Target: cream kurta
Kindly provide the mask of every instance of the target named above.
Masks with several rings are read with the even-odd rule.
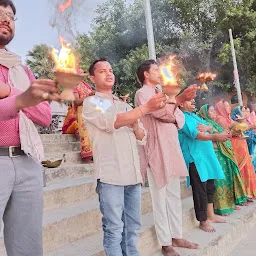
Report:
[[[116,130],[114,126],[117,116],[120,113],[126,112],[132,109],[130,105],[121,101],[115,96],[109,96],[98,92],[93,96],[89,97],[84,100],[83,107],[83,115],[91,142],[93,146],[93,155],[96,172],[96,179],[100,179],[100,182],[115,185],[123,185],[121,186],[132,185],[142,183],[142,178],[140,168],[140,164],[136,138],[132,129],[127,127],[122,127]],[[139,142],[144,145],[146,141],[146,135],[142,141]]]

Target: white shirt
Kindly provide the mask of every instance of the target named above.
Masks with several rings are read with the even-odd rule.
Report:
[[[132,129],[127,127],[122,127],[116,130],[114,126],[118,114],[132,110],[132,107],[128,104],[118,99],[118,97],[97,92],[94,96],[88,97],[84,100],[83,107],[83,115],[91,142],[93,146],[93,155],[96,173],[96,179],[100,179],[101,182],[114,185],[120,185],[124,186],[142,183],[142,178],[140,170],[140,164],[136,138]],[[146,134],[142,141],[138,142],[144,146],[146,143]],[[144,129],[141,123],[139,123],[140,127]]]

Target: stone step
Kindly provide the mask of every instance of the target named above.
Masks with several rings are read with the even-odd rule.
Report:
[[[64,153],[65,154],[64,161],[64,163],[69,164],[73,164],[84,163],[81,157],[80,152],[81,151],[69,151],[61,150],[63,151],[58,151],[50,153],[45,153],[45,158],[46,160],[55,161],[63,158]]]
[[[94,168],[93,164],[84,164],[86,163],[80,164],[64,164],[57,168],[45,168],[45,173],[46,181],[47,185],[52,183],[55,182],[59,182],[63,180],[71,179],[75,179],[85,177],[92,176],[94,172]]]
[[[79,151],[80,149],[80,143],[78,142],[64,142],[60,143],[56,142],[57,143],[45,143],[43,144],[45,153],[50,153],[61,152],[63,151],[68,152]]]
[[[60,249],[46,253],[45,256],[74,256],[72,255],[81,256],[95,256],[104,255],[102,243],[101,221],[99,219],[98,228],[99,232],[86,237],[82,239],[73,240],[72,244],[72,239],[63,237],[67,234],[67,230],[65,230],[65,226],[62,227],[63,232],[59,232],[60,239],[67,241],[66,246],[60,245],[60,241],[51,241],[57,235],[49,237],[49,241],[53,244],[47,248],[54,248],[54,243],[59,245]],[[154,229],[153,214],[149,212],[145,213],[144,205],[143,208],[144,214],[142,218],[143,225],[140,234],[140,240],[139,244],[140,252],[142,256],[147,256],[151,255],[158,249],[158,245]],[[190,197],[183,200],[183,224],[184,232],[187,232],[196,226],[198,223],[195,219],[192,198]],[[76,232],[80,232],[83,228],[87,230],[90,229],[90,225],[87,226],[81,222],[81,226],[76,226]]]
[[[62,208],[46,212],[44,216],[44,247],[46,251],[53,250],[62,246],[65,246],[82,238],[87,237],[96,233],[101,229],[101,214],[99,208],[98,198],[93,199],[85,201],[78,204],[74,204],[69,207],[62,207]],[[142,210],[143,214],[148,213],[152,211],[151,198],[150,193],[148,188],[144,188],[142,194]]]
[[[77,142],[77,140],[76,136],[71,134],[72,135],[66,134],[41,134],[40,136],[43,144],[50,143],[54,144],[56,143],[60,144],[59,143],[73,142]]]
[[[222,224],[213,224],[217,232],[213,233],[206,233],[196,228],[192,230],[184,236],[187,239],[196,242],[200,244],[200,250],[192,250],[177,248],[178,253],[183,256],[228,256],[242,239],[247,236],[247,235],[256,224],[256,202],[246,207],[242,207],[242,209],[237,211],[233,214],[227,217],[228,223]],[[239,255],[243,256],[245,255],[242,250],[239,254],[236,250],[234,255]],[[160,250],[158,253],[154,254],[154,256],[162,256]],[[254,236],[254,245],[256,250],[255,239],[255,233]],[[252,256],[256,255],[255,249],[253,254],[250,255]]]
[[[96,233],[101,229],[101,214],[99,210],[98,198],[93,199],[78,203],[58,209],[48,211],[44,213],[43,228],[44,226],[44,249],[45,251],[57,249],[61,246],[65,246],[69,244],[82,238],[87,237]],[[142,213],[145,214],[152,212],[151,198],[150,193],[148,188],[143,188],[142,193]],[[0,255],[3,256],[5,251],[3,247],[3,242],[4,241],[0,240]]]
[[[229,255],[230,256],[235,256],[239,255],[244,256],[255,256],[256,254],[256,247],[255,238],[256,230],[256,226],[255,224],[248,233],[246,237],[243,238],[240,242],[232,251]]]
[[[78,202],[84,201],[93,197],[96,196],[95,188],[94,177],[90,176],[89,177],[85,177],[74,179],[61,181],[47,185],[44,189],[44,209],[47,210],[56,209],[65,206],[71,205]],[[184,198],[191,196],[191,189],[186,187],[186,180],[181,178],[181,197]]]
[[[44,209],[45,211],[67,206],[90,199],[96,195],[95,188],[94,178],[92,176],[88,177],[68,180],[54,183],[49,185],[44,188]]]

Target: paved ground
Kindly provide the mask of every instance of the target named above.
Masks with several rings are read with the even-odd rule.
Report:
[[[243,239],[233,251],[230,255],[231,256],[239,256],[237,255],[244,256],[256,256],[256,226],[254,226],[249,233],[246,238]]]

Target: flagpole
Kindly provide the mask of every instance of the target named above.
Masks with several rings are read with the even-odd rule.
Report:
[[[144,0],[145,20],[146,19],[147,37],[148,42],[149,58],[152,59],[156,60],[155,39],[154,41],[154,37],[153,26],[151,10],[150,0]]]
[[[232,29],[229,29],[229,34],[231,47],[231,51],[233,59],[234,73],[235,86],[236,86],[238,98],[238,102],[240,106],[243,106],[243,102],[241,90],[240,83],[239,75],[237,65],[236,54],[235,50],[233,37],[232,33]]]

